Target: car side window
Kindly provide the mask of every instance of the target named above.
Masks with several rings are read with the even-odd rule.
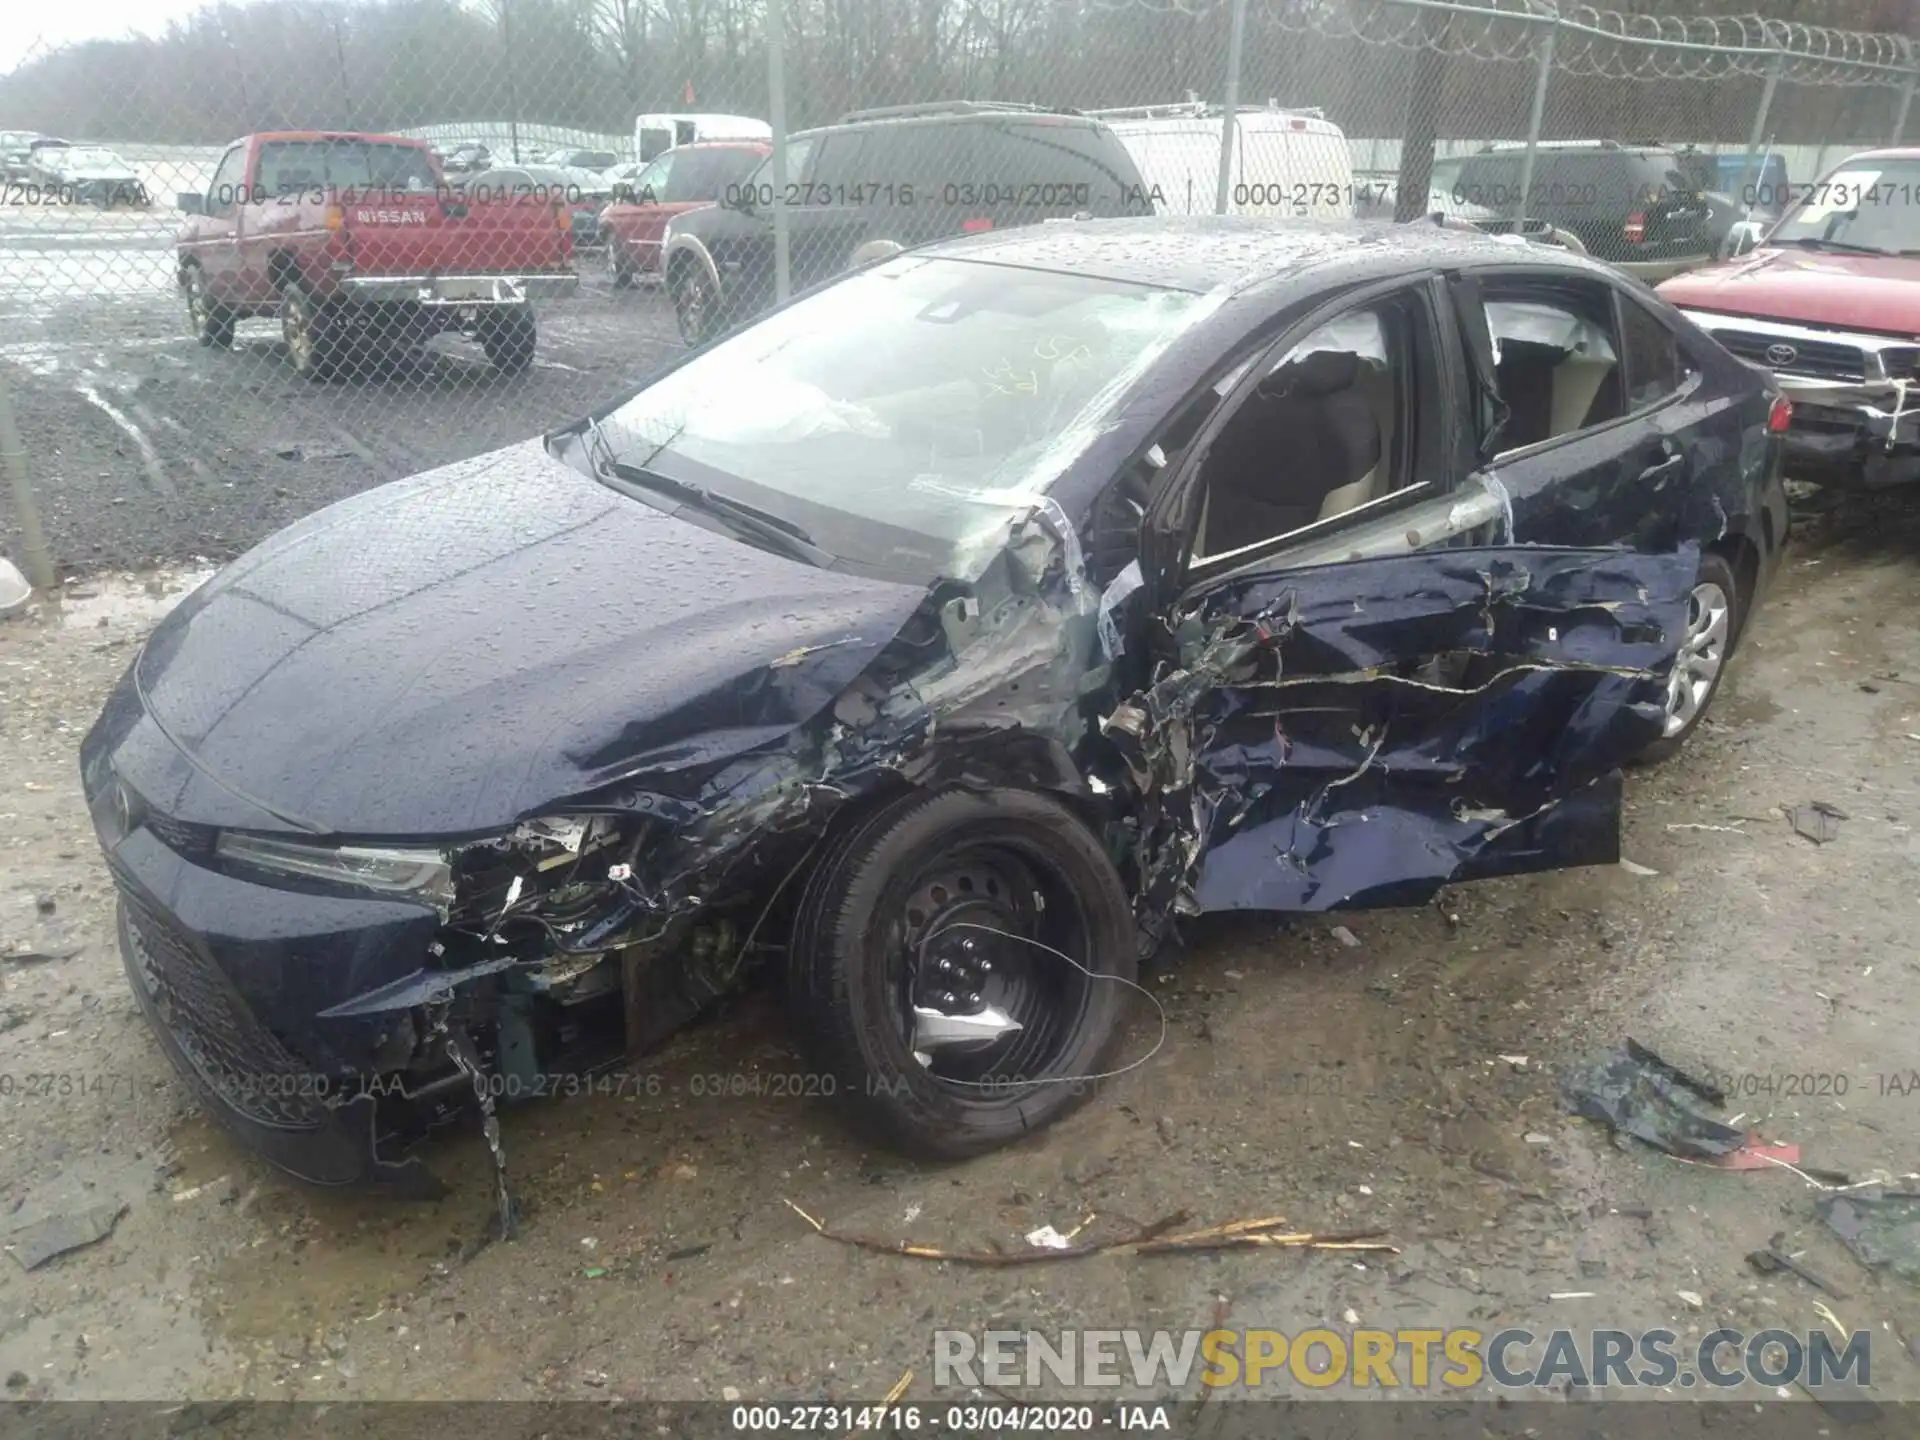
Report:
[[[209,216],[222,216],[231,213],[243,195],[247,152],[244,144],[231,148],[221,160],[209,184],[206,207]]]
[[[1628,411],[1634,411],[1655,404],[1678,391],[1685,377],[1686,366],[1675,335],[1661,320],[1632,298],[1622,294],[1619,301]]]
[[[801,203],[832,205],[858,203],[858,191],[863,182],[862,158],[866,136],[863,131],[854,130],[822,135],[816,146],[812,173],[807,177],[809,190],[800,196]],[[811,193],[814,186],[823,187],[816,193]]]
[[[1191,555],[1197,563],[1254,550],[1393,495],[1415,483],[1420,391],[1437,384],[1429,312],[1417,293],[1407,292],[1354,308],[1320,325],[1276,360],[1263,360],[1266,372],[1214,435],[1201,462],[1199,516]]]
[[[1614,336],[1610,288],[1603,282],[1555,279],[1549,281],[1509,283],[1489,281],[1485,289],[1485,313],[1495,361],[1495,382],[1509,415],[1499,437],[1503,454],[1573,434],[1619,419],[1626,411],[1618,344]]]

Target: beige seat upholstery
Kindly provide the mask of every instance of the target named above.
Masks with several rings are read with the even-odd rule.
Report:
[[[1320,509],[1318,520],[1324,521],[1377,499],[1391,492],[1390,464],[1394,449],[1397,414],[1394,377],[1382,364],[1370,358],[1364,360],[1356,387],[1363,393],[1375,415],[1381,434],[1381,459],[1371,470],[1357,481],[1329,492]]]

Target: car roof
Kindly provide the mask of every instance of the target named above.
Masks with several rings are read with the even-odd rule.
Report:
[[[1222,288],[1235,293],[1312,268],[1316,275],[1349,270],[1355,280],[1444,264],[1515,262],[1582,273],[1604,272],[1602,268],[1561,251],[1499,239],[1472,230],[1428,224],[1344,223],[1237,216],[1165,216],[1077,221],[1050,221],[943,240],[911,252],[1042,270],[1077,273],[1122,282],[1199,292]]]
[[[856,129],[930,127],[981,124],[1043,126],[1092,130],[1110,130],[1103,120],[1073,112],[1006,108],[1001,109],[940,110],[892,115],[870,113],[863,117],[811,128],[788,137],[795,139],[826,133]]]
[[[1843,165],[1862,160],[1884,161],[1889,160],[1920,160],[1920,147],[1888,147],[1859,151],[1845,157],[1836,164]]]

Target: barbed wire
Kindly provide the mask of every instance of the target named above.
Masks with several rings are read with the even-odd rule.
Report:
[[[1412,51],[1436,50],[1454,57],[1493,62],[1533,63],[1544,24],[1556,21],[1554,68],[1567,73],[1636,81],[1705,80],[1768,75],[1777,64],[1781,80],[1814,85],[1898,85],[1917,65],[1914,43],[1901,35],[1847,30],[1755,15],[1723,17],[1630,15],[1586,4],[1556,5],[1550,0],[1249,0],[1248,28],[1307,33]],[[1226,12],[1232,0],[1084,0],[1093,11],[1141,11],[1203,18]]]

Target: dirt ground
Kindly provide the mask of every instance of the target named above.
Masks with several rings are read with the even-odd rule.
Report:
[[[315,1194],[267,1172],[198,1113],[139,1019],[111,939],[110,889],[78,791],[75,746],[151,620],[186,583],[179,575],[92,580],[0,630],[0,1229],[102,1203],[127,1207],[108,1238],[30,1271],[0,1260],[0,1372],[12,1397],[879,1399],[912,1367],[910,1398],[930,1398],[934,1328],[1302,1326],[1669,1326],[1681,1333],[1819,1325],[1815,1301],[1873,1335],[1876,1394],[1920,1399],[1920,1290],[1865,1271],[1813,1217],[1816,1184],[1783,1169],[1733,1174],[1626,1147],[1562,1111],[1555,1078],[1564,1067],[1629,1035],[1736,1092],[1727,1109],[1824,1170],[1896,1180],[1920,1169],[1920,1093],[1899,1093],[1920,1062],[1920,506],[1891,497],[1806,522],[1706,729],[1676,762],[1630,778],[1625,866],[1458,887],[1432,908],[1292,923],[1203,924],[1155,986],[1168,1026],[1141,1005],[1127,1055],[1145,1059],[1064,1124],[1006,1153],[950,1168],[921,1167],[862,1147],[831,1102],[725,1093],[800,1068],[772,1003],[752,1000],[640,1063],[629,1095],[539,1103],[507,1114],[505,1144],[528,1220],[518,1241],[488,1244],[489,1168],[477,1134],[444,1139],[432,1154],[453,1195],[414,1205]],[[1282,1214],[1305,1228],[1386,1228],[1399,1255],[1103,1256],[1020,1270],[971,1269],[849,1249],[813,1234],[785,1200],[841,1228],[959,1248],[1018,1247],[1036,1225],[1126,1227],[1184,1208],[1199,1222]],[[1782,1245],[1846,1292],[1846,1300],[1749,1269],[1743,1256],[1783,1231]],[[1845,814],[1828,844],[1798,837],[1780,809],[1820,799]],[[1826,1078],[1791,1097],[1784,1076]]]

